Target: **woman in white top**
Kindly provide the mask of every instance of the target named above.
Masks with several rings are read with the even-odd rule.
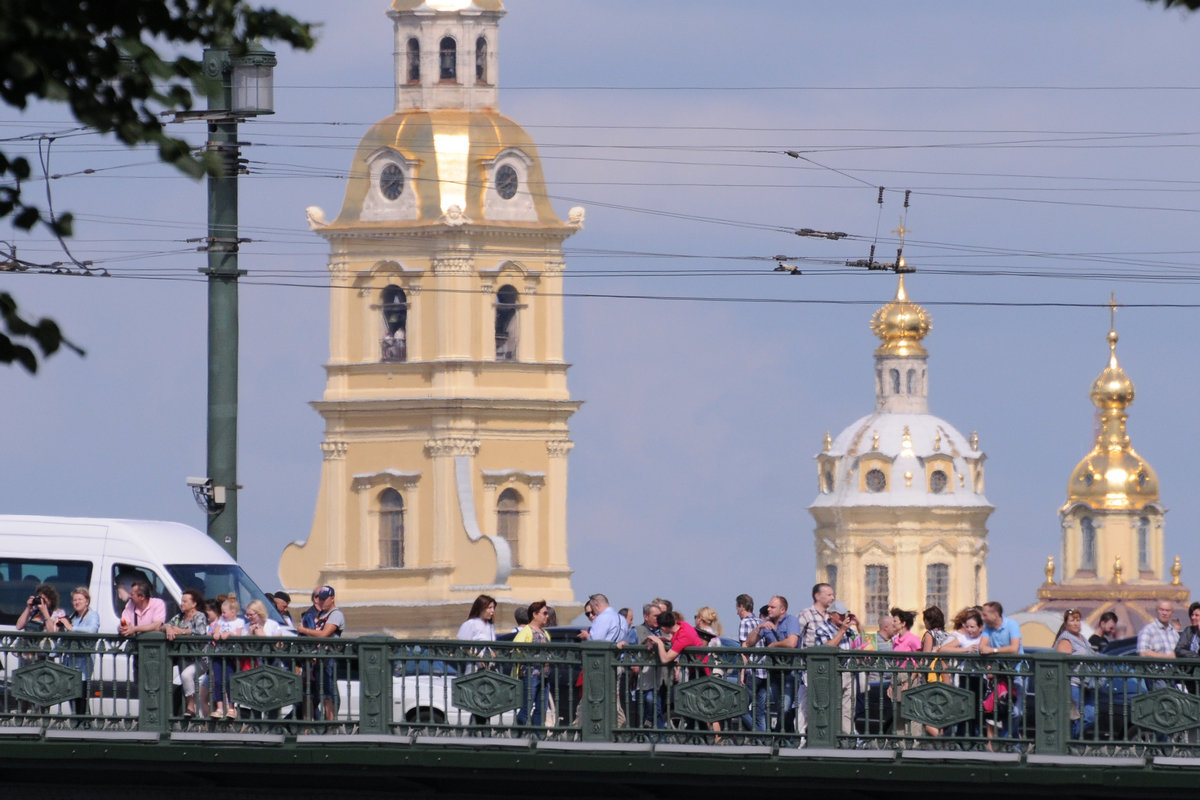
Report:
[[[472,606],[467,619],[459,628],[456,638],[460,640],[475,641],[495,641],[496,637],[494,625],[496,602],[494,598],[485,594],[481,594],[477,597]],[[476,725],[487,725],[489,721],[488,717],[472,714],[472,723]],[[462,671],[465,675],[479,668],[474,664],[464,664]]]
[[[477,597],[472,606],[467,619],[459,628],[456,638],[461,640],[474,641],[496,641],[496,635],[493,621],[496,608],[496,600],[492,597],[482,593]]]

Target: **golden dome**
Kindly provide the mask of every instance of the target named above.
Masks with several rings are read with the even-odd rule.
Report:
[[[392,114],[374,125],[363,137],[354,156],[341,213],[325,230],[332,231],[348,228],[391,228],[432,224],[441,220],[452,202],[470,222],[489,222],[485,196],[489,186],[488,165],[503,153],[518,153],[527,165],[524,182],[532,206],[526,219],[504,218],[506,228],[559,227],[563,225],[550,204],[536,145],[524,128],[494,109],[463,110],[459,109],[411,110]],[[372,159],[385,151],[404,158],[413,166],[414,174],[410,181],[418,198],[416,212],[406,221],[371,216],[367,211],[372,183],[368,166]]]
[[[1090,396],[1100,413],[1099,430],[1094,448],[1074,469],[1068,487],[1068,505],[1081,501],[1096,509],[1137,509],[1160,499],[1156,473],[1133,449],[1126,431],[1127,408],[1133,401],[1135,393],[1133,382],[1119,365],[1115,351],[1118,336],[1115,330],[1110,330],[1107,337],[1110,348],[1109,363],[1093,383]]]
[[[897,356],[928,356],[927,352],[919,342],[932,328],[931,317],[924,308],[908,300],[902,275],[900,275],[895,299],[877,310],[872,317],[870,325],[873,333],[883,342],[875,351],[876,356],[892,355]]]

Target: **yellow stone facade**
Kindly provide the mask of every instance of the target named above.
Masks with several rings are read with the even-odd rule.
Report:
[[[928,412],[928,354],[921,341],[932,328],[927,311],[909,299],[901,276],[895,299],[878,310],[870,324],[881,345],[875,350],[876,409],[835,436],[827,434],[821,452],[816,455],[818,495],[809,509],[815,520],[816,580],[833,584],[838,598],[871,629],[879,617],[895,606],[918,612],[937,604],[949,618],[962,607],[987,600],[987,520],[993,509],[984,495],[984,460],[977,435],[964,436],[952,425]]]
[[[577,613],[567,552],[567,459],[572,446],[567,421],[580,404],[570,398],[563,349],[563,241],[582,226],[583,211],[575,208],[564,224],[549,205],[536,146],[521,127],[495,110],[499,2],[416,3],[396,0],[388,14],[395,26],[396,110],[367,131],[353,159],[341,214],[329,223],[319,208],[308,209],[310,227],[330,243],[330,353],[325,394],[314,406],[325,420],[321,482],[310,536],[284,549],[279,573],[300,607],[314,584],[332,584],[352,632],[420,636],[451,636],[480,592],[498,598],[497,627],[510,623],[513,608],[544,598],[567,620]]]

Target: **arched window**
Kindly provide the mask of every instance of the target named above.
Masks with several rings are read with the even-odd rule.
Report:
[[[900,373],[898,369],[891,369],[889,372],[889,376],[891,381],[892,391],[893,394],[900,394]]]
[[[405,567],[404,516],[404,502],[399,492],[392,488],[386,488],[379,497],[380,509],[380,567]]]
[[[1089,517],[1083,517],[1080,522],[1081,532],[1081,547],[1080,568],[1086,570],[1096,570],[1095,532],[1094,521]]]
[[[517,357],[519,294],[515,288],[510,285],[505,285],[499,289],[496,295],[495,310],[495,333],[496,361],[515,361]]]
[[[503,490],[499,496],[496,508],[497,519],[496,536],[507,541],[511,550],[513,567],[519,566],[518,550],[520,519],[520,495],[512,488]]]
[[[486,64],[487,60],[487,40],[483,37],[479,37],[476,42],[475,64],[476,82],[480,84],[487,84]]]
[[[889,580],[888,567],[879,565],[868,565],[865,570],[865,618],[870,621],[877,621],[880,617],[889,613]]]
[[[1139,571],[1146,571],[1151,569],[1150,561],[1149,538],[1150,520],[1146,517],[1142,517],[1138,519],[1137,532],[1138,554]]]
[[[906,374],[906,378],[907,386],[906,390],[909,395],[914,394],[916,390],[915,383],[916,385],[916,373],[915,369],[909,369]]]
[[[926,573],[926,594],[925,607],[936,606],[944,612],[948,610],[949,576],[949,565],[944,563],[927,564]]]
[[[399,286],[389,285],[382,292],[382,313],[384,325],[381,360],[385,362],[403,362],[407,360],[406,326],[408,305],[404,291]]]
[[[420,79],[420,45],[418,39],[414,37],[409,39],[407,43],[407,81],[411,84],[419,83]]]
[[[455,40],[451,37],[447,36],[441,40],[439,48],[439,66],[440,68],[439,77],[441,81],[455,82],[457,79],[456,73],[457,51]]]

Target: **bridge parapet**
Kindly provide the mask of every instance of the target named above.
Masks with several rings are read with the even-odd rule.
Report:
[[[283,748],[338,745],[440,748],[550,754],[580,752],[707,759],[728,753],[780,763],[798,758],[869,763],[928,759],[1030,765],[1047,758],[1057,764],[1100,758],[1109,766],[1200,773],[1200,661],[1070,656],[1048,651],[1010,657],[863,651],[714,648],[685,653],[678,664],[663,666],[649,650],[598,643],[489,643],[368,637],[331,640],[245,637],[214,643],[204,638],[143,635],[135,640],[92,635],[6,633],[0,640],[0,738],[7,742],[148,743],[167,746],[276,745]],[[233,710],[216,717],[216,703]]]

